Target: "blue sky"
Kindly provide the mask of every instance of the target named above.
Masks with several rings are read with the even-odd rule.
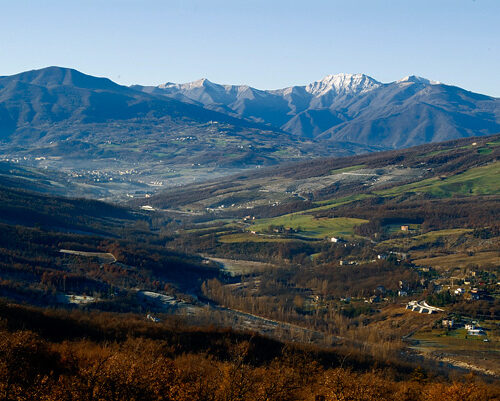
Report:
[[[303,0],[227,0],[68,0],[0,0],[0,75],[8,75],[27,70],[53,65],[72,67],[89,74],[108,77],[122,84],[157,84],[169,81],[185,82],[204,77],[219,83],[247,84],[264,90],[312,82],[326,75],[340,72],[365,73],[385,83],[415,74],[500,98],[500,0],[364,0]]]

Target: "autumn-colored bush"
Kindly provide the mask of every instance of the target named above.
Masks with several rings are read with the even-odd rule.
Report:
[[[342,358],[334,362],[334,353],[279,343],[259,336],[223,330],[169,326],[167,322],[155,325],[130,316],[40,310],[28,307],[3,305],[0,309],[0,400],[10,401],[33,400],[56,401],[120,401],[124,400],[145,401],[157,400],[166,401],[328,401],[348,400],[357,401],[387,400],[402,401],[436,400],[451,401],[499,400],[500,386],[497,382],[486,383],[472,376],[467,376],[454,381],[419,368],[407,373],[379,367]],[[45,326],[57,326],[58,332],[50,330]],[[31,329],[19,328],[21,321]]]

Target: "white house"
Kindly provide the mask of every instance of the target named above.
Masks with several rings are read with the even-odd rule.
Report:
[[[148,314],[147,314],[146,318],[151,321],[157,323],[161,321],[159,318],[152,316],[154,315]]]
[[[481,336],[486,336],[486,334],[482,328],[475,328],[477,329],[468,330],[468,335]]]

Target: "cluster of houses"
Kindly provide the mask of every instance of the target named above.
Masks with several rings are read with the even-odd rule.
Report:
[[[443,319],[441,323],[443,327],[450,329],[466,328],[464,329],[467,330],[467,334],[473,336],[485,336],[487,335],[484,328],[480,327],[476,321],[474,321],[467,323],[458,322],[452,319]]]
[[[286,227],[282,225],[279,226],[270,226],[269,228],[271,233],[286,234],[291,234],[298,233],[300,229],[296,229],[292,227]]]
[[[408,254],[403,252],[391,251],[390,252],[381,254],[378,254],[377,257],[378,260],[386,260],[390,257],[392,256],[392,257],[396,258],[397,261],[402,262],[400,261],[405,260],[408,258]]]
[[[471,300],[478,300],[482,298],[487,295],[486,291],[477,288],[473,288],[468,291],[468,292],[462,287],[458,287],[460,288],[455,289],[454,294],[457,296],[462,296],[466,297]]]
[[[339,263],[340,266],[357,265],[358,265],[358,262],[353,260],[340,260]]]

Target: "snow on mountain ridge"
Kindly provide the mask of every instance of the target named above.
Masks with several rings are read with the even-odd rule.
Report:
[[[175,88],[181,90],[188,90],[205,87],[210,86],[221,86],[218,84],[216,84],[212,82],[205,78],[202,78],[195,81],[190,82],[186,83],[180,83],[182,84],[177,83],[167,82],[168,83],[158,85],[158,88],[163,89]]]
[[[253,88],[247,85],[226,85],[214,83],[205,78],[186,83],[176,83],[168,82],[157,87],[160,89],[168,89],[181,91],[189,97],[189,91],[204,88],[211,88],[221,94],[230,92],[237,93],[244,93],[249,91],[256,93],[264,93],[281,96],[286,96],[299,90],[307,93],[314,98],[320,98],[326,95],[335,96],[362,94],[385,85],[384,84],[364,74],[337,73],[325,76],[323,79],[311,83],[305,86],[292,86],[281,89],[271,90],[261,90]],[[412,83],[418,83],[428,85],[436,85],[441,83],[417,76],[410,75],[394,82],[399,84]]]
[[[412,76],[407,76],[395,82],[400,83],[408,82],[417,83],[421,83],[431,85],[437,85],[442,83],[438,81],[436,81],[430,80],[419,76],[411,75]]]
[[[212,82],[206,78],[202,78],[195,81],[184,83],[177,83],[169,82],[156,86],[160,89],[175,89],[185,91],[205,87],[209,87],[216,88],[222,91],[230,91],[236,89],[239,91],[244,91],[250,89],[254,91],[268,93],[272,94],[287,95],[298,89],[302,89],[306,92],[315,97],[320,97],[330,92],[338,95],[353,94],[361,94],[377,88],[384,84],[367,75],[363,74],[338,73],[328,75],[319,81],[316,81],[304,86],[293,86],[272,90],[264,90],[256,89],[247,85],[240,85],[220,84]],[[390,83],[418,83],[430,85],[437,85],[442,83],[440,82],[414,75],[410,75]]]
[[[328,75],[320,81],[314,82],[306,86],[305,90],[316,97],[322,96],[329,92],[333,92],[338,95],[341,95],[355,93],[363,93],[379,87],[383,84],[364,74],[355,74],[339,73],[341,74]]]
[[[293,86],[281,89],[273,90],[260,90],[252,88],[247,85],[223,85],[214,83],[205,78],[190,82],[181,84],[169,82],[159,85],[158,88],[163,89],[175,89],[183,91],[187,91],[195,89],[209,86],[213,88],[217,87],[220,91],[230,91],[237,88],[239,92],[251,89],[258,92],[264,92],[278,94],[289,94],[299,87],[315,97],[322,96],[330,92],[339,95],[354,93],[363,93],[383,85],[374,79],[364,74],[355,74],[341,73],[326,76],[322,80],[311,83],[305,86]]]

